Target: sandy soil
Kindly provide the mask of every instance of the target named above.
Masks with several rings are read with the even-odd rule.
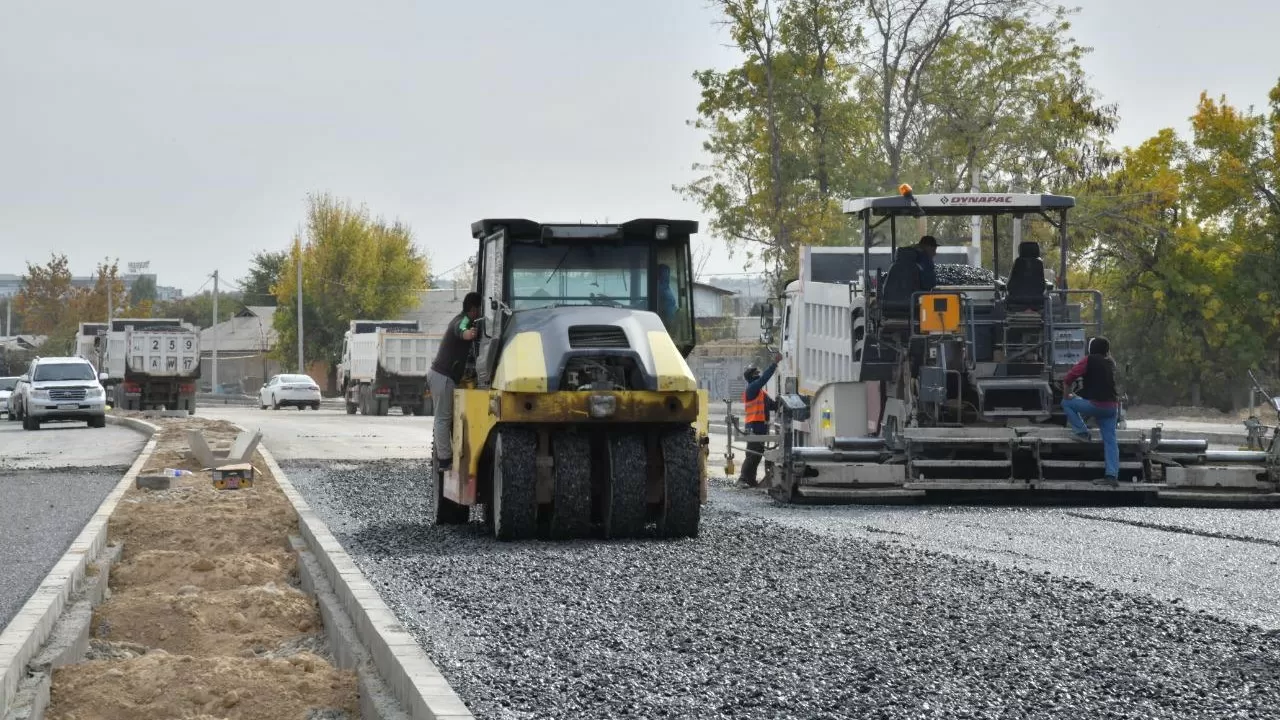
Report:
[[[54,702],[46,716],[50,720],[137,720],[141,718],[205,718],[220,720],[303,720],[309,716],[309,709],[329,709],[345,712],[347,717],[357,717],[355,675],[333,669],[323,658],[303,653],[286,659],[199,658],[173,655],[154,649],[145,655],[130,660],[88,662],[54,670]]]
[[[296,563],[286,543],[289,534],[298,532],[294,511],[258,457],[255,487],[232,491],[213,490],[211,476],[187,456],[187,428],[202,428],[211,444],[233,441],[237,431],[229,423],[198,418],[146,418],[161,427],[156,450],[143,472],[169,467],[195,470],[193,475],[173,479],[171,490],[159,491],[130,489],[109,521],[110,542],[124,542],[122,562],[111,572],[111,597],[94,611],[92,646],[87,661],[55,671],[49,717],[54,720],[160,718],[265,719],[269,718],[358,717],[355,673],[335,669],[327,658],[316,601],[296,587]]]

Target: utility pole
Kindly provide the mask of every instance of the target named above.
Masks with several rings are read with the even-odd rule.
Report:
[[[303,345],[303,306],[302,302],[303,294],[302,286],[303,280],[303,274],[302,270],[303,258],[301,236],[296,237],[297,253],[297,295],[296,299],[297,309],[297,344],[298,372],[302,375],[305,371]]]
[[[8,296],[6,299],[6,314],[5,331],[4,335],[7,337],[12,335],[11,309],[12,309],[13,296]]]
[[[106,296],[106,307],[107,311],[106,320],[108,324],[111,322],[113,311],[112,293],[113,287],[112,279],[106,275],[106,263],[105,261],[101,272]]]
[[[218,338],[219,332],[217,328],[218,323],[219,273],[216,269],[213,274],[213,314],[211,332],[213,342],[212,355],[211,359],[212,363],[212,389],[214,394],[220,394],[220,389],[218,381]]]
[[[980,216],[975,215],[971,218],[972,250],[972,259],[974,267],[981,267],[981,232],[982,222]],[[971,169],[971,193],[979,193],[980,171],[975,161]],[[998,274],[1000,269],[996,268],[993,270]],[[999,241],[993,238],[993,242]]]

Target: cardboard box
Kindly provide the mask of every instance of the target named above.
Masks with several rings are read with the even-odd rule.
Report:
[[[213,487],[218,490],[233,490],[243,488],[252,487],[255,474],[253,466],[247,463],[222,466],[212,470]]]

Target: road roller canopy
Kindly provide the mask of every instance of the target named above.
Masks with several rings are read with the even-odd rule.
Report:
[[[698,231],[697,221],[646,218],[615,224],[541,223],[524,219],[484,219],[472,224],[472,235],[480,241],[478,280],[487,310],[495,299],[514,312],[540,308],[590,305],[625,308],[657,313],[682,352],[691,351],[695,343],[690,248],[690,236]]]

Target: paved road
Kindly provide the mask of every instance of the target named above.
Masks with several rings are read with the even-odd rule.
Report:
[[[143,435],[123,427],[86,428],[83,423],[46,425],[36,432],[22,431],[20,424],[0,420],[0,627],[4,627],[31,594],[136,457],[145,443]]]
[[[280,462],[299,459],[374,460],[397,458],[426,458],[431,446],[432,417],[401,416],[396,410],[391,415],[378,417],[346,414],[339,410],[322,409],[318,411],[287,409],[277,411],[243,407],[221,406],[198,408],[197,416],[227,420],[246,428],[262,430],[266,445]]]

